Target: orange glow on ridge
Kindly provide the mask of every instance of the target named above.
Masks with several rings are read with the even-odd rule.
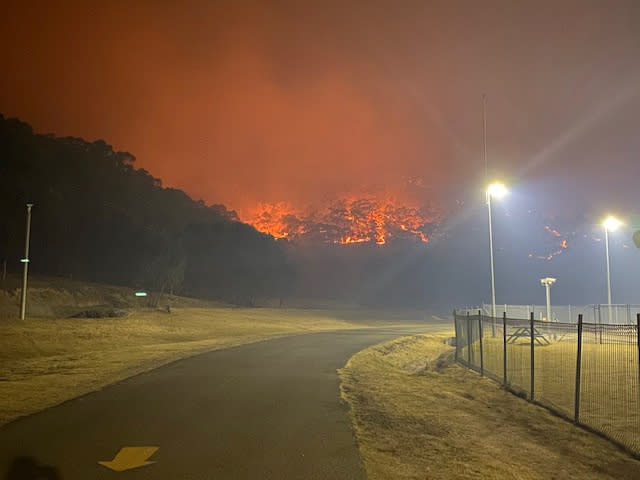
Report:
[[[292,240],[311,239],[325,243],[344,244],[374,243],[378,245],[385,245],[391,240],[401,239],[429,243],[428,233],[439,218],[438,214],[430,209],[402,204],[390,197],[362,196],[351,195],[332,202],[323,208],[302,210],[284,202],[270,204],[260,203],[243,220],[261,232],[269,234],[276,238]]]

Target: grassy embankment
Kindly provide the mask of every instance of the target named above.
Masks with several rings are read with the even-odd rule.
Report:
[[[495,383],[453,363],[453,349],[442,342],[450,335],[442,334],[403,338],[369,348],[355,355],[341,371],[343,397],[349,402],[358,440],[369,478],[373,480],[392,479],[557,479],[573,478],[588,479],[631,479],[640,477],[640,464],[606,440],[585,431],[503,390]]]
[[[134,297],[131,289],[70,282],[35,281],[30,292],[30,317],[25,321],[16,320],[16,290],[4,290],[5,311],[12,313],[0,321],[0,424],[101,388],[106,385],[177,359],[210,350],[234,346],[285,335],[328,330],[362,328],[377,325],[415,323],[423,318],[420,312],[380,313],[352,310],[313,310],[262,308],[258,309],[240,309],[177,297],[171,297],[172,312],[142,308],[143,304]],[[104,308],[107,303],[125,311],[122,318],[59,318],[60,312],[71,313],[91,309],[97,304]],[[34,311],[41,316],[34,317]]]
[[[638,347],[635,343],[635,335],[621,336],[616,338],[604,336],[602,344],[593,334],[585,334],[583,338],[579,418],[581,422],[609,435],[632,450],[640,452],[640,416],[638,364]],[[535,346],[535,400],[553,408],[569,418],[574,417],[577,345],[577,336],[573,334],[558,336],[550,334],[546,336],[551,343]],[[530,345],[527,338],[517,343],[508,345],[507,360],[508,381],[512,387],[530,395]],[[499,378],[503,376],[502,340],[489,337],[484,340],[485,351],[484,360],[485,368]],[[479,347],[474,344],[474,349],[479,351]],[[464,356],[467,349],[462,349]]]

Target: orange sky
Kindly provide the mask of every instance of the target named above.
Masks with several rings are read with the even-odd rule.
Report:
[[[637,125],[640,45],[636,29],[640,16],[637,3],[619,0],[612,9],[601,2],[551,2],[463,1],[348,2],[250,1],[109,1],[96,8],[92,2],[22,2],[10,0],[0,21],[0,61],[5,72],[0,80],[0,112],[29,122],[37,131],[101,139],[136,155],[139,164],[164,181],[210,203],[222,203],[241,213],[261,202],[321,203],[341,195],[361,191],[410,195],[420,203],[450,195],[483,177],[480,96],[488,93],[490,155],[492,170],[523,180],[561,173],[573,176],[576,166],[609,187],[624,181],[640,151],[633,125]],[[612,160],[626,175],[596,166],[604,156]],[[593,142],[593,131],[604,127],[608,140]]]

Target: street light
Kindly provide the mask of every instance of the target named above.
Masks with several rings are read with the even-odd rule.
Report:
[[[489,226],[490,261],[491,279],[492,310],[492,317],[496,319],[495,279],[494,264],[493,238],[492,229],[492,222],[491,199],[492,197],[498,199],[502,198],[509,193],[504,184],[495,182],[488,186],[486,193],[486,198],[488,210]]]
[[[493,183],[488,187],[487,192],[489,196],[494,197],[498,199],[502,198],[508,194],[508,191],[504,184],[500,183]]]
[[[603,225],[605,229],[605,246],[606,256],[607,278],[608,302],[609,320],[609,324],[613,323],[612,322],[612,303],[610,269],[609,239],[609,231],[613,232],[617,230],[622,224],[622,222],[613,216],[609,216],[603,221]]]
[[[25,251],[24,256],[21,260],[24,266],[23,269],[23,279],[21,296],[21,300],[20,319],[25,320],[26,306],[27,282],[29,259],[30,228],[31,224],[31,210],[34,205],[30,203],[26,204],[27,210],[26,230],[25,241]]]
[[[545,286],[546,292],[546,297],[547,317],[547,321],[551,321],[551,311],[550,290],[551,286],[556,282],[555,278],[548,277],[540,279],[540,281],[543,286]]]

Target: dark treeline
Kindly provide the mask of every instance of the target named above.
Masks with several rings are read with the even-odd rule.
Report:
[[[225,300],[248,305],[258,296],[281,297],[290,285],[293,272],[280,245],[270,237],[239,221],[235,213],[221,205],[207,206],[201,201],[195,201],[180,190],[162,187],[161,182],[143,169],[135,168],[135,158],[131,153],[114,151],[104,140],[90,142],[77,138],[35,134],[29,124],[0,116],[0,262],[6,260],[8,271],[19,272],[24,246],[26,203],[33,203],[31,250],[32,272],[38,273]]]

